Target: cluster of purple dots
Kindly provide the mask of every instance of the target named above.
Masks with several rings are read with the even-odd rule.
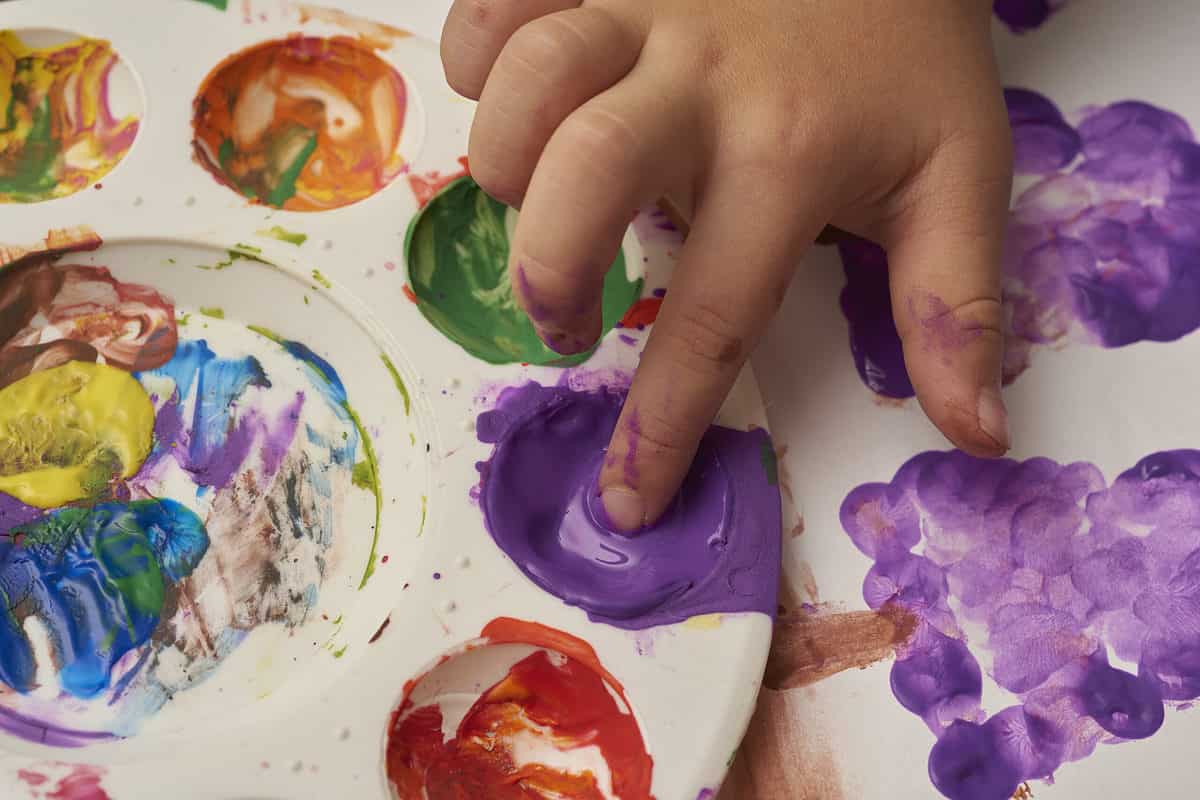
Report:
[[[864,598],[873,610],[891,606],[912,615],[917,627],[891,667],[891,689],[903,707],[922,718],[937,738],[929,758],[929,774],[938,791],[953,800],[1008,800],[1023,781],[1050,777],[1060,765],[1088,757],[1098,743],[1148,738],[1163,725],[1165,705],[1200,698],[1200,451],[1182,450],[1150,454],[1107,486],[1102,472],[1090,463],[1059,464],[1043,457],[1025,461],[976,459],[958,451],[921,453],[902,466],[891,482],[860,485],[847,496],[841,508],[841,523],[855,546],[875,562],[864,580]],[[989,715],[982,707],[984,673],[1017,701]]]

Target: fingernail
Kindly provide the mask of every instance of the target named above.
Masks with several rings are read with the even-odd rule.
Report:
[[[998,387],[986,386],[980,392],[978,406],[978,420],[980,429],[1000,447],[1005,453],[1010,449],[1011,443],[1008,422],[1008,416]]]
[[[635,490],[622,486],[606,488],[601,495],[601,500],[604,511],[608,518],[607,522],[618,532],[627,533],[635,532],[645,527],[646,515],[645,504],[640,496]]]

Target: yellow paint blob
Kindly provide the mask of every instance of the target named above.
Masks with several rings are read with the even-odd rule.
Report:
[[[46,509],[101,495],[113,479],[134,476],[151,450],[155,410],[144,388],[129,373],[105,365],[71,362],[55,368],[32,374],[0,390],[0,490],[31,506]]]
[[[694,616],[689,618],[683,623],[684,627],[696,630],[714,630],[721,627],[723,615],[719,613],[700,615]]]

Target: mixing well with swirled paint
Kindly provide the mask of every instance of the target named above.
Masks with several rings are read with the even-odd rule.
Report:
[[[304,625],[337,558],[333,533],[354,486],[356,456],[371,465],[378,508],[378,484],[374,453],[334,367],[300,343],[255,331],[229,320],[206,318],[202,339],[181,338],[172,302],[151,288],[118,281],[108,270],[36,257],[0,270],[0,553],[0,730],[47,744],[66,747],[132,734],[178,692],[202,682],[261,624]]]
[[[437,697],[418,707],[411,698],[428,675],[410,684],[389,728],[386,755],[387,777],[401,800],[465,800],[484,796],[496,800],[547,800],[568,797],[584,800],[653,800],[650,791],[653,765],[621,684],[602,667],[593,649],[585,641],[535,623],[503,618],[488,624],[474,648],[511,644],[530,645],[534,650],[514,664],[467,706],[459,696]]]
[[[705,436],[679,495],[657,524],[631,535],[613,532],[598,497],[597,479],[625,397],[622,392],[606,388],[583,390],[531,383],[503,391],[495,407],[477,418],[477,438],[495,447],[488,461],[479,465],[481,474],[480,499],[487,528],[498,545],[532,581],[569,604],[583,608],[593,620],[632,630],[680,622],[697,615],[744,612],[774,615],[780,567],[781,500],[774,472],[774,455],[768,435],[761,429],[746,432],[713,426]]]
[[[408,255],[409,280],[419,310],[438,331],[480,360],[494,364],[521,363],[562,366],[581,363],[592,354],[584,343],[567,354],[557,352],[540,339],[530,319],[518,304],[509,275],[510,229],[509,208],[488,196],[470,177],[463,177],[444,187],[410,223],[405,247]],[[643,279],[630,274],[624,254],[619,253],[605,280],[602,301],[603,331],[611,330],[641,294]]]
[[[1028,369],[1037,348],[1071,342],[1113,349],[1141,342],[1171,342],[1200,328],[1200,228],[1195,221],[1200,210],[1200,148],[1187,121],[1169,111],[1133,100],[1084,110],[1073,125],[1049,99],[1029,90],[1009,89],[1005,94],[1015,145],[1016,173],[1033,181],[1016,199],[1010,215],[1002,265],[1006,348],[1003,371],[1006,384]],[[848,281],[840,299],[850,327],[851,346],[860,376],[874,392],[891,397],[913,396],[892,317],[884,251],[864,241],[847,241],[839,246]]]
[[[1050,777],[1063,764],[1088,758],[1098,745],[1150,737],[1163,725],[1166,706],[1188,704],[1200,694],[1200,451],[1180,450],[1150,454],[1108,484],[1098,468],[1088,463],[1060,464],[1042,457],[1026,461],[974,459],[960,452],[927,452],[913,458],[887,483],[865,484],[850,492],[841,509],[842,525],[858,549],[874,561],[864,581],[864,597],[873,610],[897,605],[917,620],[916,628],[891,669],[891,688],[902,706],[923,719],[936,738],[928,763],[935,787],[954,800],[1007,800],[1023,781]],[[1004,709],[983,709],[984,675],[1014,701]]]
[[[255,202],[295,211],[321,211],[356,203],[380,191],[402,172],[406,164],[398,151],[407,107],[407,91],[398,72],[369,48],[351,37],[296,37],[264,43],[225,59],[205,80],[194,103],[194,145],[196,158],[216,179]]]
[[[29,47],[15,31],[0,30],[0,203],[36,202],[70,195],[95,183],[108,173],[127,155],[138,133],[139,121],[136,115],[114,116],[110,102],[111,75],[119,60],[108,42],[83,37],[48,47]]]

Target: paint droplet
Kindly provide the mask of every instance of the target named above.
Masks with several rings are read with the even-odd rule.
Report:
[[[389,556],[387,555],[383,555],[381,559],[381,563],[386,564],[389,560]]]
[[[337,732],[337,739],[340,741],[346,741],[350,739],[351,735],[351,730],[347,727],[341,727]]]
[[[136,208],[137,207],[142,205],[144,201],[141,196],[134,197],[133,204]]]
[[[450,600],[445,603],[443,607],[445,613],[452,613],[457,610],[457,606],[456,601]]]
[[[195,205],[197,201],[194,196],[188,196],[185,200],[185,206],[191,207]]]
[[[434,572],[432,576],[435,581],[440,580],[442,576],[440,572]]]
[[[461,555],[456,562],[458,567],[461,569],[465,569],[469,567],[471,562],[469,556],[465,555]]]
[[[395,271],[396,267],[396,263],[389,261],[384,263],[384,268],[389,271]]]
[[[291,767],[292,772],[299,773],[303,771],[304,765],[302,761],[298,760],[292,762]]]
[[[322,243],[322,248],[326,250],[330,250],[334,247],[334,242],[329,239],[325,239]]]
[[[375,273],[375,269],[372,267],[367,267],[364,271],[364,275],[368,278],[374,277]]]
[[[103,187],[102,183],[97,182],[94,186],[94,190],[101,190]]]

